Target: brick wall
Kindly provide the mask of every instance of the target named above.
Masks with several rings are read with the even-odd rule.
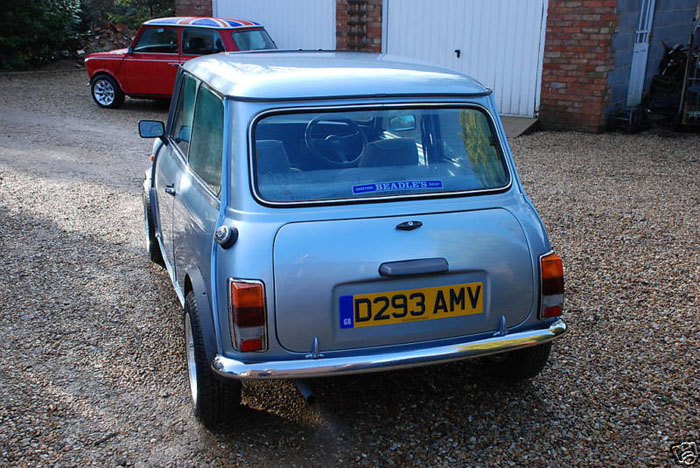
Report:
[[[614,64],[612,41],[619,17],[616,12],[617,0],[549,0],[540,107],[540,123],[544,128],[557,129],[575,129],[589,131],[601,131],[604,127],[604,115],[609,96],[608,75]]]
[[[212,16],[212,0],[175,0],[175,12],[177,16]]]
[[[382,0],[336,0],[336,49],[341,50],[351,50],[373,52],[381,52],[382,38]]]

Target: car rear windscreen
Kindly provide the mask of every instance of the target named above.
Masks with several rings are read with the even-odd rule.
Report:
[[[232,37],[239,51],[259,50],[270,49],[276,49],[277,47],[265,30],[261,29],[254,29],[256,30],[232,31]]]
[[[486,113],[476,108],[443,108],[425,107],[319,112],[282,113],[264,116],[254,123],[252,168],[255,191],[260,198],[268,202],[286,203],[462,192],[497,190],[508,186],[509,177],[499,144]]]

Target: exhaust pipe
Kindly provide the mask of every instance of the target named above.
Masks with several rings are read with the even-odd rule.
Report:
[[[299,391],[304,399],[308,404],[312,404],[316,401],[316,397],[312,389],[309,385],[306,380],[296,380],[295,383],[296,386]]]

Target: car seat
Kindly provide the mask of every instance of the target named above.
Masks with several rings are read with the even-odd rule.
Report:
[[[394,138],[392,139],[380,140],[369,143],[364,149],[359,159],[358,167],[404,166],[417,166],[419,159],[415,139],[411,138]]]
[[[290,165],[288,155],[282,142],[278,140],[256,140],[256,165],[258,174],[285,173],[290,171]]]
[[[195,36],[190,39],[187,43],[187,53],[194,54],[201,54],[205,51],[206,47],[204,40],[200,37]]]

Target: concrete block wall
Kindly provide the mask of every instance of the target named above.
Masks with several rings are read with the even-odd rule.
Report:
[[[698,6],[698,0],[656,0],[649,51],[646,69],[644,93],[649,92],[653,76],[658,72],[658,68],[664,53],[663,43],[670,45],[687,43],[692,27],[692,21]],[[615,55],[614,65],[609,75],[609,87],[611,91],[610,99],[606,108],[606,117],[610,116],[617,108],[626,105],[635,36],[635,31],[638,26],[641,4],[640,0],[618,0],[618,9],[620,20],[613,39],[613,48]]]

